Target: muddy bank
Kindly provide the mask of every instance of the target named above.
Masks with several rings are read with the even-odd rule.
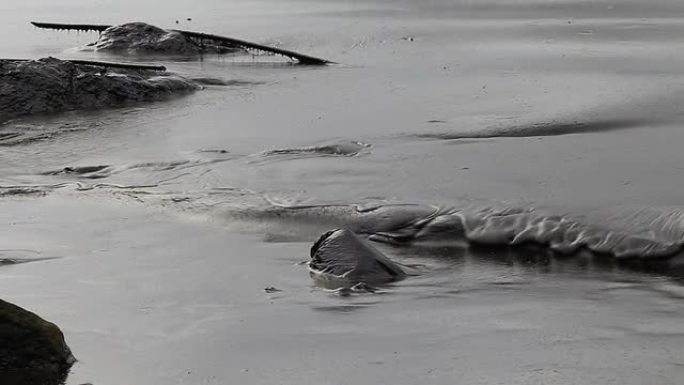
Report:
[[[228,45],[209,44],[205,42],[197,42],[178,31],[167,30],[142,22],[133,22],[120,25],[112,26],[103,31],[98,40],[91,46],[98,51],[105,51],[133,54],[194,55],[205,53],[230,53],[243,51],[240,47]]]
[[[53,58],[45,58],[29,61],[0,60],[0,123],[19,116],[52,113],[82,109],[96,109],[159,100],[196,91],[200,88],[195,82],[164,72],[102,67],[78,64]]]
[[[280,55],[295,60],[300,64],[307,65],[321,65],[334,64],[334,62],[288,50],[264,45],[230,37],[198,32],[172,29],[167,30],[142,22],[133,22],[115,26],[98,24],[79,24],[49,23],[32,21],[31,24],[40,28],[63,31],[96,32],[100,33],[100,37],[97,42],[88,45],[98,51],[107,51],[130,54],[146,54],[180,56],[190,56],[211,53],[225,54],[230,53],[245,53],[255,51],[263,52],[270,55]]]

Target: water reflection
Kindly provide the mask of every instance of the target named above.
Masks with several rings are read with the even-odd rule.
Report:
[[[438,264],[437,270],[463,271],[469,266],[478,266],[487,265],[491,268],[502,268],[506,270],[537,274],[561,274],[578,275],[584,278],[612,279],[623,279],[638,273],[651,277],[664,277],[684,285],[684,256],[676,256],[670,259],[654,260],[628,259],[622,260],[584,252],[572,255],[563,255],[544,248],[532,246],[518,247],[501,247],[474,245],[415,244],[408,246],[392,246],[387,248],[389,253],[412,262],[423,260]]]

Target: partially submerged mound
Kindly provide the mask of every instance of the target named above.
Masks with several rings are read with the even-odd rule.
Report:
[[[311,260],[308,265],[312,276],[320,285],[331,289],[343,287],[349,287],[360,284],[368,285],[383,284],[403,279],[406,275],[402,269],[375,248],[357,236],[351,230],[339,229],[327,232],[311,247]]]
[[[4,301],[0,300],[0,384],[21,384],[28,383],[57,384],[64,380],[71,365],[76,361],[65,342],[63,334],[57,326],[24,309]]]
[[[49,23],[33,21],[30,23],[39,28],[55,30],[80,31],[88,32],[95,31],[101,34],[99,41],[90,45],[99,50],[106,50],[137,54],[190,55],[194,54],[215,53],[219,54],[253,50],[280,55],[296,60],[301,64],[308,65],[322,65],[333,64],[330,61],[302,54],[296,52],[233,38],[198,32],[178,30],[165,30],[141,22],[129,23],[117,26],[92,24],[77,24]]]
[[[198,43],[179,31],[170,31],[142,22],[133,22],[120,25],[112,26],[102,32],[97,42],[93,45],[96,50],[103,51],[123,52],[131,54],[153,54],[176,55],[193,55],[211,52],[226,53],[242,50],[234,46]]]
[[[114,69],[100,66],[84,65],[52,58],[45,58],[32,61],[0,60],[0,122],[23,115],[50,113],[80,109],[92,109],[159,100],[172,96],[193,92],[200,88],[196,83],[181,77],[162,72],[143,70]]]

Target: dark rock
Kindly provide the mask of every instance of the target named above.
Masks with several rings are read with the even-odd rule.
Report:
[[[65,342],[63,334],[57,326],[22,308],[0,300],[0,384],[34,384],[55,385],[63,382],[71,366],[76,360]]]
[[[0,123],[9,119],[24,115],[61,112],[68,110],[101,108],[159,100],[173,96],[190,93],[200,88],[197,84],[184,78],[166,73],[118,69],[109,69],[105,74],[102,68],[86,65],[79,65],[53,58],[46,58],[33,61],[0,60]]]
[[[225,53],[243,50],[240,48],[196,42],[178,31],[167,30],[142,22],[133,22],[110,27],[103,32],[97,42],[93,45],[96,50],[132,54],[191,55],[213,52]]]
[[[406,274],[398,265],[385,256],[378,250],[356,235],[352,231],[344,229],[336,229],[328,232],[320,237],[311,248],[311,259],[308,265],[312,276],[319,285],[332,289],[342,288],[346,287],[350,288],[360,284],[367,285],[384,284],[405,278]]]
[[[134,22],[110,27],[103,32],[94,46],[96,50],[107,51],[115,51],[138,54],[161,53],[184,54],[196,54],[200,52],[200,47],[178,32],[165,30],[152,25],[140,22]]]

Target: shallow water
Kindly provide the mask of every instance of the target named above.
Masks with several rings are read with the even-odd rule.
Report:
[[[401,1],[226,1],[178,2],[79,0],[66,2],[31,0],[0,3],[0,33],[11,38],[0,44],[1,57],[118,58],[74,49],[96,40],[97,35],[35,30],[28,21],[116,24],[141,19],[158,25],[237,37],[306,53],[340,63],[329,67],[295,67],[276,57],[206,57],[201,61],[129,58],[163,64],[184,76],[224,79],[228,86],[211,86],[189,97],[137,107],[21,119],[0,127],[0,241],[0,264],[1,298],[28,308],[61,326],[78,361],[67,384],[369,383],[560,383],[677,384],[684,378],[682,263],[676,258],[652,263],[654,248],[634,248],[645,262],[617,262],[609,255],[625,245],[615,240],[637,238],[678,251],[684,239],[682,130],[684,5],[674,1]],[[496,239],[496,245],[468,247],[463,238],[379,247],[391,258],[414,267],[416,275],[374,294],[343,296],[315,288],[304,265],[312,241],[334,226],[357,226],[367,232],[416,230],[415,222],[431,204],[470,219],[482,238]],[[509,249],[510,236],[534,229],[536,241],[557,239],[559,220],[579,222],[607,255],[556,255],[541,247]],[[396,203],[411,203],[370,219],[357,213]]]

